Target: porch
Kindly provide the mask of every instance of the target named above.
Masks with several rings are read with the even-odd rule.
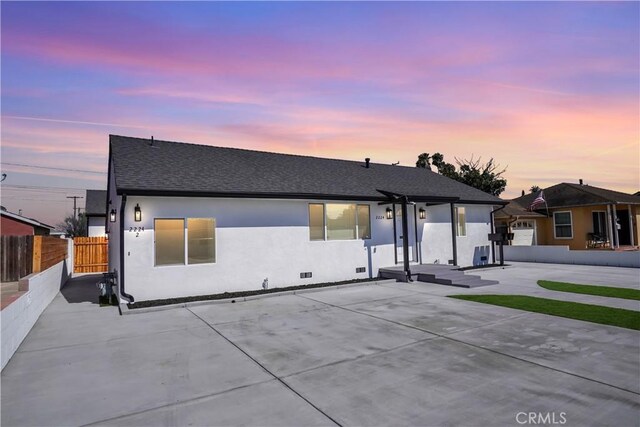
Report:
[[[395,279],[399,281],[406,282],[416,280],[422,282],[434,283],[443,285],[467,288],[473,288],[497,284],[500,282],[493,280],[486,280],[477,275],[465,274],[465,272],[460,270],[458,266],[453,265],[435,264],[415,264],[410,266],[410,276],[407,275],[404,266],[400,265],[382,268],[379,269],[378,277],[389,279]]]

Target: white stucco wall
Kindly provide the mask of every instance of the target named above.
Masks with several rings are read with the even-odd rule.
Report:
[[[133,296],[136,301],[260,289],[265,278],[270,288],[363,278],[376,276],[379,268],[395,265],[393,227],[393,221],[385,219],[386,206],[380,206],[375,202],[370,203],[371,213],[372,238],[367,240],[321,241],[309,241],[308,204],[320,202],[307,200],[230,199],[163,197],[128,197],[126,204],[124,243],[125,291]],[[212,264],[165,266],[154,266],[154,218],[216,218],[216,262]],[[447,205],[430,208],[434,220],[440,218],[443,222],[428,223],[430,216],[426,220],[418,220],[418,239],[430,258],[424,257],[424,262],[433,262],[432,255],[436,254],[445,264],[451,252],[451,229]],[[468,224],[468,236],[459,243],[459,259],[462,265],[472,265],[477,245],[488,245],[487,238],[490,207],[469,206],[467,210]],[[110,223],[113,231],[110,235],[110,269],[119,268],[118,235],[118,223]],[[133,222],[135,204],[141,205],[142,222]],[[312,278],[300,279],[300,272],[312,272]],[[366,273],[355,273],[356,267],[366,267]],[[409,229],[411,237],[415,234],[412,220]]]
[[[1,367],[4,368],[45,309],[51,302],[70,276],[69,259],[62,261],[42,272],[30,275],[20,280],[20,289],[28,287],[28,291],[6,307],[0,312],[1,330]]]
[[[105,229],[105,217],[87,217],[87,231],[88,237],[101,237],[106,236]]]

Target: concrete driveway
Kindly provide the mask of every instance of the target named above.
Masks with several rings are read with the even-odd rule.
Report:
[[[122,316],[112,307],[99,308],[89,301],[95,279],[89,276],[74,279],[46,310],[2,373],[2,426],[101,425],[273,425],[517,425],[532,412],[566,419],[566,425],[637,425],[640,415],[640,336],[639,332],[447,298],[443,295],[470,291],[420,283],[369,285],[260,299],[246,302],[208,305]],[[524,264],[485,274],[498,275],[508,284],[484,288],[486,294],[510,285],[517,288],[532,266]],[[637,270],[607,269],[589,282],[617,284],[637,280]],[[566,278],[580,276],[583,267],[573,266],[565,271]]]

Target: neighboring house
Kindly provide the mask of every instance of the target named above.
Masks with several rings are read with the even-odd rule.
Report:
[[[535,212],[530,211],[515,201],[512,201],[502,209],[495,212],[495,216],[496,231],[503,233],[513,233],[513,240],[509,243],[512,245],[538,245],[538,232],[537,227],[538,221],[546,217],[545,215]]]
[[[590,248],[612,248],[637,245],[640,238],[638,231],[638,223],[640,212],[640,197],[633,195],[583,184],[562,183],[543,189],[546,205],[541,205],[533,212],[526,211],[540,192],[531,193],[512,200],[504,209],[495,213],[497,227],[507,228],[515,234],[512,244],[527,244],[522,236],[522,228],[533,227],[535,239],[529,244],[546,245],[565,245],[575,250]],[[521,237],[517,242],[515,236],[520,231]]]
[[[49,235],[54,228],[53,227],[33,219],[22,216],[8,211],[3,206],[0,212],[0,235],[5,236],[37,235]]]
[[[97,237],[106,236],[106,221],[107,211],[106,209],[107,203],[106,199],[107,195],[107,191],[103,190],[86,190],[86,197],[85,214],[87,221],[87,237]]]
[[[109,267],[116,275],[120,296],[130,301],[168,298],[376,277],[380,268],[401,264],[407,273],[413,263],[448,263],[464,266],[486,264],[492,258],[488,235],[491,231],[491,211],[505,201],[425,169],[352,161],[329,159],[116,136],[110,138],[108,187],[109,213]]]

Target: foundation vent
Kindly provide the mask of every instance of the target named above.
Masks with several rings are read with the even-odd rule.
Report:
[[[311,278],[312,276],[312,272],[304,272],[300,273],[300,279],[307,278]]]
[[[356,273],[365,273],[366,271],[366,267],[357,267],[356,269]]]

